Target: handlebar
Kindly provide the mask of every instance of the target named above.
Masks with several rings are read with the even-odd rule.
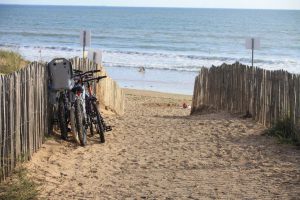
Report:
[[[83,71],[75,69],[73,69],[73,72],[76,73],[83,73]]]
[[[99,76],[99,77],[87,79],[81,82],[85,83],[83,82],[88,82],[96,80],[97,82],[104,78],[107,78],[107,76]]]
[[[74,70],[75,73],[79,73],[72,76],[75,77],[82,77],[86,75],[89,76],[89,75],[93,75],[94,73],[101,72],[101,70],[92,70],[84,72],[83,72],[80,70]]]

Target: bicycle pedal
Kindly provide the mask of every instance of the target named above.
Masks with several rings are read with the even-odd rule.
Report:
[[[112,131],[112,127],[110,126],[106,126],[106,132]]]

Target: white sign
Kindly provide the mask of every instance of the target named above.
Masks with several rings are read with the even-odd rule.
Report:
[[[102,63],[102,52],[100,50],[96,50],[90,49],[92,50],[89,50],[88,56],[89,60],[93,61],[94,63],[99,64],[101,65]]]
[[[87,30],[82,30],[80,34],[80,45],[83,46],[90,46],[91,44],[91,31]]]
[[[246,41],[246,49],[259,49],[260,47],[260,39],[258,38],[247,38]]]

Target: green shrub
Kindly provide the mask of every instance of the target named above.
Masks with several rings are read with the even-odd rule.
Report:
[[[267,134],[271,136],[276,137],[282,142],[284,143],[295,144],[299,144],[299,142],[296,135],[296,130],[291,118],[287,117],[284,118],[279,120],[275,123],[273,127],[267,130]]]
[[[10,51],[6,51],[0,50],[0,74],[8,74],[18,70],[21,68],[25,67],[29,62],[23,59],[20,54]]]

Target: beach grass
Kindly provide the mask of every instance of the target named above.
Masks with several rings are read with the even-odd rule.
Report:
[[[23,59],[21,55],[15,52],[10,51],[0,50],[0,75],[7,74],[11,73],[20,69],[26,66],[30,62]]]
[[[12,200],[10,199],[19,200],[25,200],[30,199],[34,200],[39,198],[37,197],[39,193],[37,184],[31,180],[28,176],[28,173],[25,167],[21,166],[20,166],[16,168],[14,173],[12,177],[8,180],[0,184],[0,199],[7,200]]]
[[[279,120],[269,129],[266,132],[267,135],[278,138],[280,143],[285,143],[290,144],[299,145],[300,142],[298,138],[297,139],[296,131],[297,131],[291,119],[292,118],[286,117],[284,118]]]

